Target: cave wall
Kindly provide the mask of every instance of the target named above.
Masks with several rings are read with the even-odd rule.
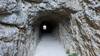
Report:
[[[66,21],[63,23],[59,24],[59,33],[62,40],[64,40],[64,44],[66,52],[67,53],[70,55],[76,54],[80,56],[100,56],[100,21],[100,0],[0,0],[0,56],[33,56],[35,50],[37,38],[39,33],[38,33],[37,29],[34,28],[36,27],[33,27],[34,22],[36,21],[38,17],[48,14],[44,12],[48,12],[49,11],[53,14],[61,14],[59,15],[69,16],[70,18],[69,24],[65,23]],[[64,18],[68,19],[66,17]],[[53,12],[51,12],[52,10]],[[44,13],[41,13],[42,12]]]

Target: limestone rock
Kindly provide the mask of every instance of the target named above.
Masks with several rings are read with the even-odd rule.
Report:
[[[14,12],[17,5],[17,4],[16,0],[0,0],[0,14],[5,14],[6,12],[6,14]]]
[[[49,18],[53,18],[54,19],[50,19],[53,20],[56,22],[60,21],[59,26],[58,24],[59,29],[56,29],[54,33],[55,34],[59,36],[61,40],[65,47],[66,53],[66,54],[70,55],[74,53],[75,54],[77,54],[77,56],[100,56],[100,0],[0,0],[0,56],[34,56],[36,46],[37,46],[39,35],[39,24],[44,20],[50,20]],[[43,19],[46,17],[48,19]],[[42,17],[44,18],[41,18]]]

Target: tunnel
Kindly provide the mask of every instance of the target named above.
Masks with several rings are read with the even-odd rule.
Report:
[[[33,24],[32,24],[34,28],[33,28],[35,31],[34,31],[36,35],[36,38],[35,38],[38,41],[36,42],[37,43],[36,56],[38,56],[39,53],[41,54],[41,52],[38,51],[41,51],[40,49],[44,49],[42,52],[47,52],[50,53],[49,51],[52,50],[51,53],[53,52],[53,50],[52,49],[59,49],[59,51],[54,51],[55,54],[55,56],[59,56],[59,55],[56,55],[56,53],[55,52],[62,52],[62,53],[66,53],[64,52],[64,48],[62,47],[61,46],[63,45],[64,47],[65,41],[66,41],[66,37],[65,36],[64,33],[70,32],[70,20],[72,19],[70,18],[70,14],[67,12],[63,10],[58,10],[57,12],[55,9],[54,11],[40,11],[39,14],[37,17],[35,17],[35,19],[34,19]],[[59,44],[59,43],[63,43],[63,44]],[[48,47],[51,47],[52,49],[49,48]],[[62,54],[62,56],[66,56]],[[55,48],[55,47],[58,47],[58,48]],[[61,47],[61,49],[59,47]],[[46,50],[45,48],[47,48]],[[44,53],[45,54],[45,53]],[[43,56],[44,56],[44,55]],[[52,56],[52,55],[51,55]]]
[[[56,11],[47,11],[39,12],[39,16],[35,18],[37,19],[33,21],[35,22],[33,23],[34,27],[36,27],[37,30],[35,31],[38,31],[39,39],[40,39],[42,35],[51,34],[55,35],[56,36],[60,35],[59,34],[60,26],[61,24],[63,28],[65,23],[67,26],[71,25],[70,24],[69,21],[70,23],[70,15],[69,17],[70,13],[69,15],[68,12],[62,10],[58,11],[54,10]],[[66,27],[68,28],[70,27]]]

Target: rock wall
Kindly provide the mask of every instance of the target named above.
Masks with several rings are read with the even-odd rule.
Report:
[[[0,0],[0,56],[33,56],[35,50],[37,38],[38,38],[38,28],[37,30],[35,26],[34,28],[35,21],[37,21],[37,17],[38,18],[45,15],[44,12],[53,11],[52,14],[59,14],[60,17],[63,17],[60,15],[63,15],[65,19],[69,19],[67,17],[71,18],[70,19],[70,20],[62,22],[63,23],[59,24],[59,33],[62,40],[64,40],[65,50],[66,48],[66,53],[70,55],[85,56],[100,56],[100,21],[100,0]]]

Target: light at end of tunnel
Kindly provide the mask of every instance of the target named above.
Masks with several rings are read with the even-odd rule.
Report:
[[[43,30],[46,30],[47,28],[47,26],[45,25],[43,25]]]

